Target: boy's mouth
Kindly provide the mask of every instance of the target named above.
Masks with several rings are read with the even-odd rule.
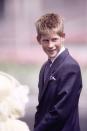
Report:
[[[49,53],[52,54],[57,50],[53,49],[52,50],[48,50]]]

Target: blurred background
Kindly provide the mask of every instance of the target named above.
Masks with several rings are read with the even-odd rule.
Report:
[[[29,102],[27,105],[26,109],[26,113],[22,120],[26,121],[32,131],[33,130],[34,118],[35,113],[36,109],[35,108],[37,104],[38,89],[37,84],[38,86],[38,77],[39,71],[41,66],[47,58],[46,56],[39,45],[36,40],[36,36],[35,23],[38,18],[45,13],[50,13],[52,12],[62,14],[60,15],[64,17],[65,27],[66,38],[65,43],[65,47],[67,47],[72,55],[79,63],[81,68],[82,74],[83,84],[83,88],[80,99],[79,104],[80,119],[80,123],[81,131],[87,131],[87,79],[87,35],[87,0],[0,0],[0,70],[8,73],[12,75],[22,83],[28,85],[30,90],[29,98]]]

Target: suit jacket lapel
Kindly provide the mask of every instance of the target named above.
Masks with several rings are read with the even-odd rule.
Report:
[[[54,62],[50,68],[50,73],[49,71],[48,77],[43,85],[39,85],[42,87],[39,87],[44,89],[41,89],[40,96],[40,100],[39,98],[40,102],[42,98],[45,91],[46,91],[48,83],[50,79],[50,76],[56,72],[56,71],[64,60],[67,56],[69,53],[67,49],[64,49],[66,50],[62,52]],[[41,78],[44,79],[44,78],[45,77]],[[43,73],[42,75],[44,75]],[[44,70],[43,71],[44,73]],[[41,79],[41,81],[42,81],[42,80]]]
[[[39,91],[39,100],[41,97],[44,84],[44,72],[46,63],[42,68],[40,73],[39,80],[39,85],[38,83]]]

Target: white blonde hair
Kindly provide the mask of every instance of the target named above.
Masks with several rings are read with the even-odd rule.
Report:
[[[25,111],[24,113],[25,109],[25,106],[28,101],[29,87],[25,86],[27,85],[22,85],[12,76],[6,73],[0,71],[0,121],[4,121],[10,118],[15,119],[16,119],[24,115]]]

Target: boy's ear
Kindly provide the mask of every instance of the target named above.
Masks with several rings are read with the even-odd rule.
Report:
[[[60,36],[63,38],[65,38],[65,33],[60,33]]]
[[[65,35],[63,36],[61,36],[61,41],[64,42],[65,40]]]
[[[65,37],[61,37],[61,41],[64,42],[65,41]]]
[[[65,33],[62,33],[61,36],[62,42],[66,41],[65,40]]]
[[[38,34],[37,39],[37,40],[40,44],[40,36]]]
[[[62,36],[65,40],[65,33],[63,33]]]

